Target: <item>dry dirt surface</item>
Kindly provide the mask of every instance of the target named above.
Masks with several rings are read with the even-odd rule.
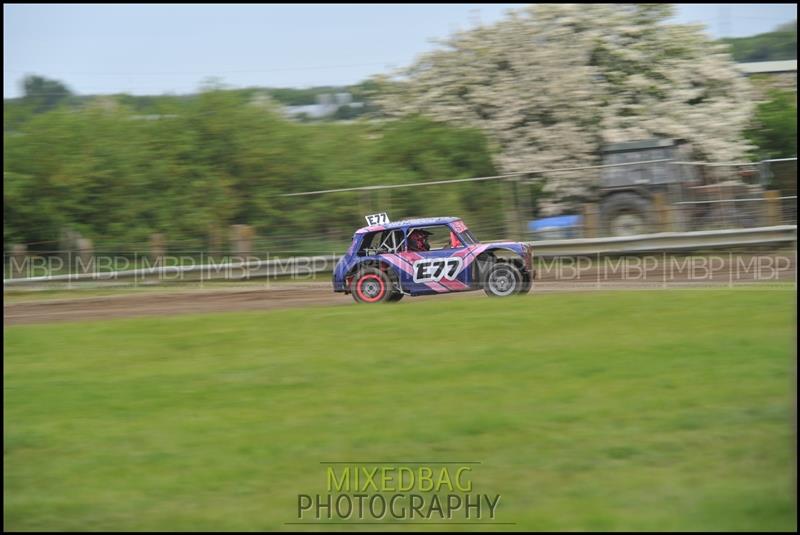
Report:
[[[352,298],[331,292],[330,284],[307,284],[255,289],[170,291],[163,293],[146,292],[112,296],[49,300],[4,304],[4,325],[104,319],[127,317],[172,315],[191,313],[206,313],[230,311],[265,310],[277,308],[303,307],[313,305],[352,304]]]
[[[114,318],[278,309],[328,305],[357,306],[349,295],[333,293],[329,282],[305,282],[266,285],[262,287],[180,290],[157,292],[151,291],[99,297],[79,297],[72,299],[39,300],[4,304],[4,325],[10,325],[109,319]],[[598,278],[595,273],[587,273],[579,279],[566,281],[547,276],[536,282],[527,299],[544,292],[604,291],[623,290],[672,290],[713,287],[766,287],[776,283],[785,288],[787,283],[797,282],[793,268],[774,279],[757,282],[751,280],[734,280],[724,272],[711,279],[692,280],[688,277],[666,281],[659,273],[648,279],[627,280],[619,277],[610,279]],[[428,299],[488,299],[482,291],[406,298],[395,306],[401,306]]]

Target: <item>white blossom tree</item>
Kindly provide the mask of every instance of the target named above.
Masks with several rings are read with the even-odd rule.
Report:
[[[735,68],[725,46],[712,42],[698,25],[666,24],[674,9],[664,4],[623,4],[587,5],[541,4],[509,12],[508,18],[498,23],[461,32],[441,43],[444,47],[423,56],[415,64],[391,77],[379,77],[381,92],[377,101],[387,116],[422,114],[438,120],[480,127],[499,148],[498,164],[504,173],[597,164],[601,144],[657,137],[683,139],[691,143],[697,157],[712,161],[727,161],[742,157],[748,148],[741,135],[748,122],[753,107],[749,83]],[[556,201],[580,197],[597,177],[593,172],[549,175],[546,188]],[[550,206],[550,212],[558,211],[558,202]]]

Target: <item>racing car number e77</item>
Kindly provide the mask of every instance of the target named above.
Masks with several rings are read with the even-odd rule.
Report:
[[[452,257],[448,258],[424,259],[415,261],[413,265],[413,280],[418,283],[440,281],[441,279],[454,280],[462,268],[463,262],[460,257]]]

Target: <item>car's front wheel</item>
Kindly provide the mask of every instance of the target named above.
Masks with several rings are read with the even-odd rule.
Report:
[[[522,273],[516,265],[509,263],[500,262],[491,266],[486,275],[484,281],[484,290],[487,295],[491,297],[505,297],[521,293],[525,286],[525,281]]]

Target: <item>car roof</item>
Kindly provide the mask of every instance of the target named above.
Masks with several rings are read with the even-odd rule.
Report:
[[[390,230],[408,227],[413,227],[434,225],[441,224],[448,224],[461,219],[457,217],[438,217],[434,218],[420,218],[403,220],[389,223],[382,225],[376,225],[359,228],[356,232],[358,234],[383,230]]]

